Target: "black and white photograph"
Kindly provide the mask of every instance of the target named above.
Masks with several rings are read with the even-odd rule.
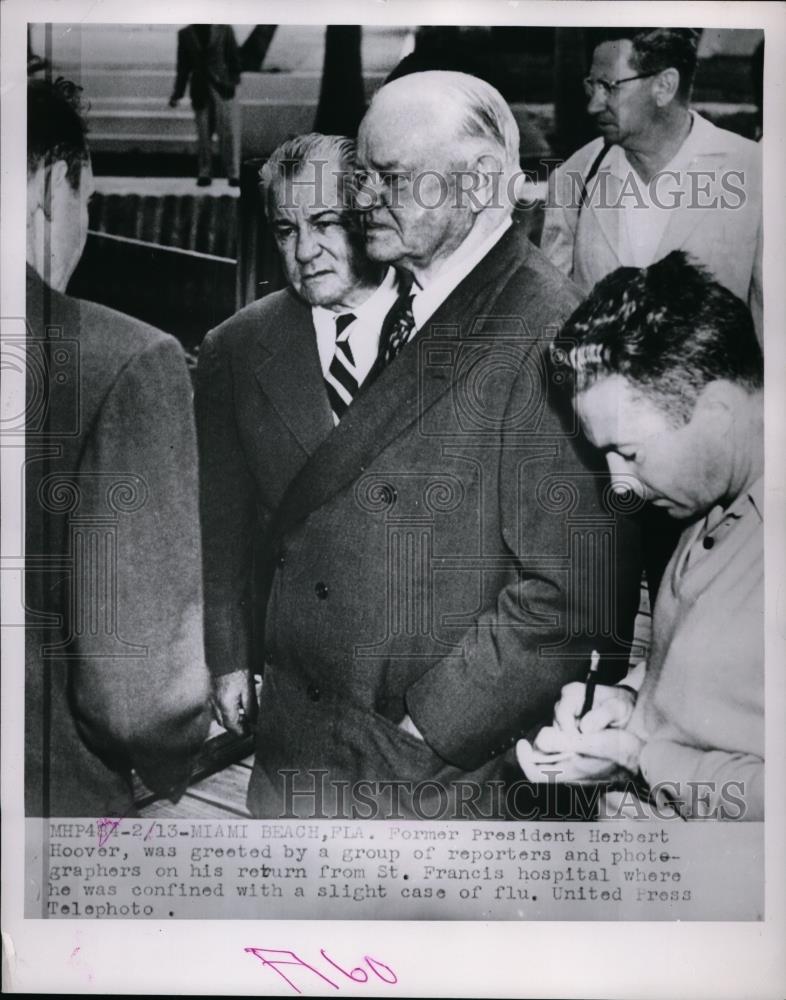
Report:
[[[124,4],[3,3],[2,406],[3,844],[3,978],[6,991],[504,996],[669,996],[781,996],[786,983],[783,931],[784,490],[783,337],[785,4],[379,3],[178,3],[145,16]],[[641,963],[674,962],[670,975],[642,982]],[[618,940],[606,958],[596,944],[605,932]]]

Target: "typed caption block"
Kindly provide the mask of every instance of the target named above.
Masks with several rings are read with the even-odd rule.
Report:
[[[34,918],[261,919],[662,920],[763,920],[763,825],[758,823],[681,822],[539,823],[476,823],[308,822],[54,819],[27,821],[26,916]]]

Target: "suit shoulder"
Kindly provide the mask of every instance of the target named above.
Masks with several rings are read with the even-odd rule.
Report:
[[[726,154],[731,161],[741,164],[749,164],[761,170],[762,149],[760,144],[730,131],[719,129],[719,131],[725,132]]]
[[[212,343],[221,345],[230,350],[247,342],[249,338],[275,341],[282,326],[288,326],[298,318],[310,317],[310,308],[298,298],[291,290],[287,288],[270,294],[247,305],[209,332],[207,336]]]
[[[49,323],[60,327],[62,342],[75,342],[78,359],[80,406],[84,429],[89,428],[106,402],[122,386],[130,384],[143,385],[150,395],[158,393],[161,398],[182,392],[189,382],[183,349],[175,338],[139,320],[107,307],[89,301],[51,293]]]
[[[174,337],[136,318],[103,305],[46,289],[49,311],[48,324],[61,327],[63,338],[78,341],[81,365],[87,365],[94,374],[104,371],[110,378],[134,358],[149,351],[158,350],[166,354],[183,355],[182,347]],[[28,307],[29,316],[40,319],[39,310]],[[30,331],[36,338],[44,335],[43,329],[34,329]]]
[[[758,159],[761,155],[761,148],[760,144],[735,132],[716,125],[694,111],[695,127],[699,127],[700,153],[722,153],[728,155],[734,155],[747,159]]]
[[[65,297],[71,303],[78,320],[81,341],[84,347],[99,355],[104,355],[108,358],[121,358],[126,362],[136,355],[152,350],[175,351],[182,354],[182,349],[176,338],[136,318],[102,305],[85,300]]]
[[[540,249],[522,236],[521,249],[518,261],[495,300],[495,311],[522,317],[532,332],[540,334],[550,339],[555,335],[555,328],[561,327],[578,306],[584,297],[581,289],[551,262]]]
[[[518,268],[511,277],[509,285],[518,286],[531,295],[535,294],[546,303],[552,302],[555,311],[571,313],[582,300],[584,296],[580,288],[550,261],[539,247],[527,240],[526,250],[522,254]]]

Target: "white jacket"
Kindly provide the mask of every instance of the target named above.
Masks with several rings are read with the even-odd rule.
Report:
[[[673,171],[670,165],[649,188],[657,207],[641,208],[632,184],[643,186],[620,146],[610,146],[586,189],[586,202],[580,206],[582,187],[604,145],[600,137],[578,151],[551,175],[541,246],[552,262],[587,292],[595,283],[621,265],[636,266],[623,213],[633,211],[666,211],[668,215],[651,264],[678,248],[684,250],[712,271],[715,278],[750,305],[760,342],[762,338],[762,292],[761,287],[762,213],[761,149],[756,143],[713,125],[694,111],[691,132],[675,158]]]

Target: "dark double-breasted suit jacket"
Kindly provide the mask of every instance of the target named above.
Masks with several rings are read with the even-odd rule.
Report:
[[[457,794],[470,800],[477,780],[475,807],[492,810],[493,786],[516,739],[550,714],[562,684],[584,675],[592,647],[622,659],[638,596],[638,558],[625,521],[600,501],[607,479],[583,454],[569,413],[551,400],[546,346],[580,299],[575,289],[514,226],[449,296],[395,360],[359,394],[336,428],[331,421],[309,308],[288,289],[255,302],[209,334],[201,347],[196,397],[201,466],[207,662],[216,674],[240,668],[264,670],[256,755],[247,801],[254,815],[390,816],[391,782],[410,782],[409,815],[453,815]],[[426,739],[422,742],[396,725],[408,711]],[[263,619],[255,642],[253,624],[257,611]]]
[[[25,470],[26,501],[25,776],[27,816],[120,816],[133,811],[130,776],[133,767],[152,790],[175,798],[183,788],[208,729],[208,677],[202,645],[202,599],[195,438],[188,371],[178,342],[134,318],[51,290],[28,268],[27,291],[27,406]]]

